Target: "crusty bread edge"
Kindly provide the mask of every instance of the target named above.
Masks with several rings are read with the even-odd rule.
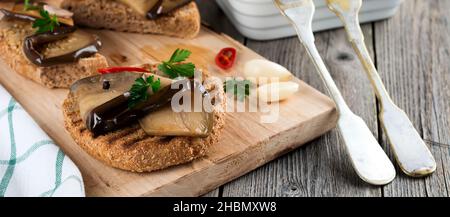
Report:
[[[121,26],[116,22],[111,21],[107,22],[103,22],[105,13],[104,15],[101,11],[93,9],[95,3],[102,4],[101,8],[105,8],[108,3],[104,3],[103,0],[96,0],[94,4],[88,0],[65,0],[61,3],[61,7],[70,10],[74,13],[73,19],[75,20],[76,24],[93,28],[103,28],[117,31],[139,33],[144,33],[159,34],[182,38],[193,38],[197,36],[201,28],[201,18],[199,10],[195,1],[193,1],[169,14],[155,20],[149,20],[133,11],[132,9],[127,6],[120,3],[113,9],[115,10],[126,9],[128,18],[139,19],[131,21],[129,25],[123,25]],[[106,10],[109,12],[114,11],[112,10]],[[112,16],[110,13],[108,17]]]

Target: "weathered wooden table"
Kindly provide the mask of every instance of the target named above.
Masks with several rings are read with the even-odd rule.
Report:
[[[427,178],[409,178],[397,168],[397,178],[389,185],[382,187],[371,186],[361,181],[353,171],[337,132],[333,131],[303,147],[217,189],[205,196],[223,197],[234,196],[384,196],[450,196],[450,0],[407,0],[396,15],[389,20],[365,24],[363,28],[367,45],[374,58],[378,69],[394,101],[407,113],[433,153],[438,165],[436,172]],[[367,123],[393,161],[394,159],[377,117],[378,113],[377,101],[361,65],[346,38],[346,32],[342,29],[316,33],[316,43],[336,82],[346,100],[355,113],[361,116]],[[326,92],[303,48],[296,37],[278,40],[260,42],[247,39],[237,32],[213,0],[198,0],[204,21],[210,24],[212,28],[227,34],[269,59],[285,66],[303,80],[326,94]]]

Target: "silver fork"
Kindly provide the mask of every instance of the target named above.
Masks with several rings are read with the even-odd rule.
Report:
[[[346,28],[348,35],[350,41],[365,69],[374,89],[381,106],[380,119],[397,161],[401,169],[409,176],[418,177],[430,174],[436,170],[436,163],[434,158],[426,145],[403,110],[402,110],[394,104],[385,88],[374,64],[364,42],[364,37],[360,27],[358,15],[362,4],[362,0],[327,0],[328,7],[340,17]]]
[[[328,91],[335,102],[339,115],[338,124],[338,128],[348,155],[356,172],[363,181],[375,185],[384,185],[390,183],[395,177],[396,173],[393,165],[369,129],[364,121],[353,113],[345,102],[342,96],[328,71],[314,43],[315,39],[312,30],[312,21],[315,10],[314,3],[310,0],[273,0],[279,8],[283,15],[290,19],[296,30],[301,41],[305,47],[325,85]]]

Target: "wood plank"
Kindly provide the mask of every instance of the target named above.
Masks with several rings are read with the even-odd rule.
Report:
[[[211,151],[206,157],[191,163],[151,173],[139,174],[121,171],[104,165],[88,155],[76,145],[64,129],[61,112],[61,103],[67,94],[67,90],[50,90],[31,82],[13,72],[1,63],[0,81],[5,87],[23,106],[37,122],[74,161],[79,167],[83,174],[88,196],[197,196],[207,193],[222,184],[260,166],[287,151],[292,150],[324,133],[334,127],[336,120],[336,111],[332,102],[327,97],[298,79],[292,79],[300,84],[301,90],[288,100],[280,103],[279,118],[277,122],[269,124],[262,124],[260,120],[262,113],[240,113],[232,112],[227,114],[227,123],[219,143],[211,147]],[[88,30],[99,35],[104,45],[101,51],[112,65],[131,65],[164,60],[169,58],[172,52],[177,48],[187,48],[194,52],[189,61],[194,62],[198,67],[208,70],[212,75],[222,78],[229,76],[241,76],[244,63],[251,59],[262,57],[225,35],[219,35],[207,29],[203,28],[198,37],[191,40],[179,39],[162,36],[125,33],[102,30]],[[224,47],[235,47],[240,52],[233,72],[225,72],[214,65],[214,58],[217,52]]]
[[[125,196],[148,195],[177,195],[196,196],[201,195],[275,158],[287,150],[291,150],[313,139],[334,127],[336,114],[333,103],[326,97],[299,80],[302,90],[289,100],[282,103],[280,107],[280,119],[274,124],[260,124],[261,113],[227,113],[227,124],[219,143],[212,147],[210,153],[207,157],[192,163],[156,172],[145,174],[130,173],[110,168],[93,159],[78,147],[64,130],[60,106],[67,93],[65,90],[49,90],[19,76],[2,64],[1,82],[10,93],[16,98],[38,123],[63,149],[74,161],[78,165],[84,176],[88,195],[94,196],[119,195]],[[187,47],[194,51],[191,61],[210,70],[215,76],[224,76],[218,70],[204,61],[210,61],[214,56],[210,50],[218,50],[223,47],[233,46],[239,49],[240,56],[235,69],[241,71],[244,63],[249,59],[260,58],[257,54],[253,52],[227,37],[214,34],[207,30],[203,30],[197,39],[187,42],[182,40],[159,36],[152,36],[124,33],[114,33],[107,31],[95,31],[103,40],[105,45],[102,52],[113,64],[111,57],[118,55],[126,57],[126,64],[135,64],[144,60],[160,60],[168,58],[175,47]],[[118,49],[113,45],[125,45]],[[205,52],[200,52],[194,49],[199,49]],[[138,57],[127,55],[132,54]]]
[[[450,8],[450,1],[441,0],[440,1],[428,2],[430,5],[430,12],[431,16],[430,21],[432,38],[430,39],[431,45],[430,55],[431,63],[430,73],[424,73],[427,77],[427,86],[431,91],[426,95],[427,99],[427,105],[426,109],[423,113],[424,129],[424,139],[427,140],[432,147],[438,161],[440,168],[435,178],[425,181],[430,184],[427,187],[428,196],[450,196],[450,86],[450,36],[450,15],[448,12]]]
[[[417,0],[405,1],[399,13],[393,18],[387,21],[375,24],[376,48],[379,72],[394,100],[399,107],[403,108],[425,140],[428,140],[438,165],[437,171],[431,176],[425,179],[416,179],[405,176],[397,169],[399,174],[392,184],[384,187],[384,196],[449,196],[450,171],[449,146],[444,144],[450,144],[450,106],[449,102],[450,96],[450,90],[448,86],[450,82],[450,65],[449,61],[450,39],[449,12],[450,2],[446,0],[425,1]],[[383,144],[389,148],[383,135]]]
[[[220,197],[220,187],[217,188],[203,195],[202,197]]]
[[[381,196],[381,188],[370,186],[359,179],[352,168],[336,131],[333,131],[312,142],[308,145],[253,172],[235,181],[224,186],[223,196]],[[316,42],[318,47],[339,87],[348,103],[355,113],[361,115],[376,136],[378,129],[377,125],[376,102],[368,81],[359,62],[346,38],[345,32],[341,29],[316,34]],[[324,87],[313,66],[296,37],[287,39],[265,42],[248,41],[248,46],[264,56],[287,67],[299,77],[318,89],[324,92]],[[371,24],[364,26],[368,47],[372,51],[373,45]]]

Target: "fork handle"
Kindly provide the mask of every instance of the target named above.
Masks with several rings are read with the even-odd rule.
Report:
[[[346,31],[348,35],[349,40],[357,54],[359,59],[368,75],[373,87],[375,87],[375,92],[380,102],[382,107],[386,104],[393,104],[393,103],[378,73],[366,46],[365,43],[364,35],[360,26],[358,16],[353,16],[350,14],[341,16],[341,18],[345,24]]]
[[[311,58],[316,69],[324,83],[327,90],[335,102],[337,109],[339,113],[352,113],[342,96],[329,72],[318,51],[315,45],[315,38],[312,29],[311,22],[307,21],[300,16],[298,17],[298,13],[289,14],[289,11],[285,11],[291,19],[298,34],[299,39],[305,47],[308,54]]]
[[[357,13],[348,12],[338,14],[344,23],[348,34],[349,39],[363,66],[375,91],[377,97],[381,103],[380,119],[383,128],[391,145],[397,161],[400,167],[408,176],[419,177],[431,174],[436,170],[436,164],[435,159],[408,117],[403,110],[396,106],[391,99],[375,66],[364,42],[364,38],[362,30],[361,30]]]
[[[300,40],[304,45],[314,64],[328,91],[335,102],[339,113],[338,128],[347,153],[355,170],[359,177],[368,183],[375,185],[385,185],[392,181],[395,177],[395,170],[390,160],[376,140],[364,121],[350,110],[348,106],[345,102],[320,55],[314,43],[314,36],[312,32],[311,23],[307,22],[294,16],[299,13],[294,13],[289,16],[294,24]]]

